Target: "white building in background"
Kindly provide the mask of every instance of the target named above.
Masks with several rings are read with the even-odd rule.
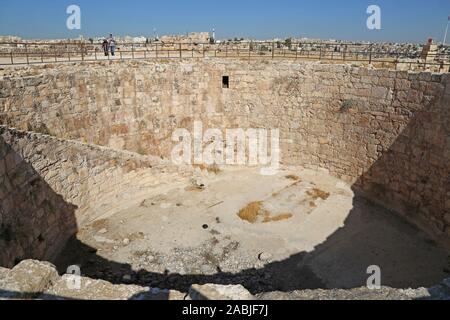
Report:
[[[22,38],[15,36],[0,36],[0,42],[21,42],[22,40]]]
[[[211,38],[210,32],[193,32],[186,35],[172,35],[162,36],[160,39],[161,42],[170,43],[208,43],[210,40],[210,36]]]

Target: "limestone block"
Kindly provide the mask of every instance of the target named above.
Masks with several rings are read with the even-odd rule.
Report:
[[[228,285],[228,286],[212,284],[208,284],[204,285],[192,285],[189,291],[189,297],[193,300],[254,300],[255,298],[250,292],[241,285]]]
[[[377,98],[384,99],[386,98],[388,93],[388,89],[385,87],[377,86],[372,88],[372,92],[371,93],[372,97]]]
[[[7,273],[5,277],[0,277],[0,298],[32,298],[43,291],[59,278],[58,274],[54,266],[49,263],[32,260],[24,260]]]
[[[95,280],[83,277],[79,277],[79,287],[75,277],[70,275],[69,275],[65,275],[56,282],[54,286],[45,291],[41,298],[46,299],[57,299],[96,300],[183,300],[185,295],[177,291],[168,290],[152,289],[135,285],[114,285],[108,282],[101,280]]]

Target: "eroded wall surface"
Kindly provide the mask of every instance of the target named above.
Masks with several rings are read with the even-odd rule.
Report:
[[[117,210],[125,201],[120,197],[130,193],[141,192],[158,185],[177,181],[180,175],[179,169],[164,163],[158,159],[84,144],[79,142],[64,140],[40,134],[19,131],[0,126],[0,266],[12,266],[23,259],[33,258],[52,261],[68,240],[88,220],[109,212],[113,207]]]
[[[170,139],[175,128],[186,128],[191,131],[195,120],[201,120],[205,128],[277,128],[281,129],[282,160],[284,164],[293,164],[315,169],[322,168],[350,183],[373,199],[402,213],[412,220],[438,234],[450,236],[449,170],[450,144],[448,127],[450,80],[449,74],[413,73],[352,67],[348,65],[327,65],[316,63],[281,61],[250,61],[210,59],[210,60],[160,61],[156,62],[134,61],[116,63],[74,64],[7,70],[0,80],[0,116],[2,124],[23,129],[48,133],[66,139],[75,139],[90,143],[147,154],[169,156],[174,144]],[[222,76],[229,76],[230,88],[222,88]]]

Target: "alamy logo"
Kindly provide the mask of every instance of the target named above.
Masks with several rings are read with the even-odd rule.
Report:
[[[81,270],[79,266],[75,265],[71,266],[68,266],[66,274],[67,272],[66,284],[69,290],[80,290],[81,288]]]
[[[377,5],[370,5],[367,9],[367,14],[371,15],[367,18],[367,28],[370,30],[380,30],[381,28],[381,8]]]
[[[268,154],[269,146],[268,130],[264,129],[227,129],[224,135],[220,129],[208,129],[203,134],[203,126],[202,122],[194,122],[194,130],[193,137],[187,129],[179,129],[175,130],[172,136],[172,142],[179,142],[172,150],[172,160],[174,164],[179,165],[185,164],[189,165],[194,164],[198,165],[202,164],[207,165],[235,165],[242,166],[246,165],[253,166],[268,166],[261,169],[260,173],[263,175],[273,175],[278,172],[280,165],[280,152],[279,129],[274,129],[270,130],[270,155]]]
[[[71,5],[67,7],[66,12],[69,16],[66,21],[66,25],[69,30],[80,30],[81,28],[81,10],[79,6],[75,5]]]
[[[368,274],[372,275],[368,278],[367,283],[367,288],[371,290],[377,290],[381,289],[381,269],[380,267],[376,265],[372,265],[367,268],[367,274]]]

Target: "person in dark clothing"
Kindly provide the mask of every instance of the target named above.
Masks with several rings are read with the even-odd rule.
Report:
[[[103,44],[102,42],[102,46],[105,56],[109,56],[109,45],[108,40],[104,39]]]

